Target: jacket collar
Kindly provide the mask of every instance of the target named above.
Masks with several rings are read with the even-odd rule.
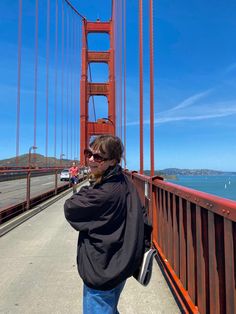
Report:
[[[102,179],[102,183],[104,181],[106,181],[111,178],[115,176],[117,176],[121,174],[122,170],[121,166],[118,163],[117,165],[113,167],[109,167],[105,172],[103,175]]]
[[[92,179],[89,180],[92,187],[103,183],[104,182],[108,181],[112,178],[118,176],[122,173],[122,169],[120,165],[118,164],[114,166],[111,166],[105,171],[103,175],[99,181]]]

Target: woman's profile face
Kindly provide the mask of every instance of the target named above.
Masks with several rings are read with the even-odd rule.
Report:
[[[89,168],[90,166],[90,171],[93,175],[97,176],[98,175],[102,175],[110,166],[114,166],[116,162],[114,161],[116,160],[109,160],[106,154],[102,154],[99,150],[95,150],[90,147],[87,151],[86,153],[86,157]]]

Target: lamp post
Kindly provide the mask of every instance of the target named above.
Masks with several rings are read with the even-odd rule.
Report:
[[[28,161],[28,168],[31,168],[31,152],[33,148],[35,150],[39,147],[33,146],[32,146],[29,148]]]
[[[62,153],[61,155],[60,153],[60,166],[62,166],[62,162],[63,156],[64,156],[66,155]]]
[[[36,146],[32,146],[29,148],[28,161],[28,165],[27,178],[26,195],[26,205],[27,211],[30,207],[30,185],[31,169],[30,171],[31,165],[31,153],[32,149],[36,150],[37,148]]]
[[[114,124],[112,120],[108,118],[102,118],[102,120],[106,120],[110,122],[113,126],[114,128]]]
[[[113,132],[111,133],[115,134],[115,127],[114,123],[111,119],[107,118],[99,118],[101,119],[97,119],[97,123],[102,124],[107,124],[106,120],[107,121],[111,123],[109,124],[111,124],[113,128]]]

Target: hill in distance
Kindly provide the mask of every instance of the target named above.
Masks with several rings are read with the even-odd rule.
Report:
[[[164,176],[175,176],[180,175],[191,176],[191,175],[195,176],[199,175],[200,176],[205,176],[228,175],[236,175],[236,172],[228,172],[216,170],[206,169],[189,169],[171,168],[166,168],[166,169],[155,171],[155,175]],[[146,175],[150,175],[150,171],[149,170],[145,170],[144,172]]]
[[[205,169],[189,169],[171,168],[167,168],[162,170],[155,170],[154,174],[165,177],[168,176],[172,176],[176,177],[178,175],[198,175],[202,176],[219,175],[236,175],[236,172],[228,172],[215,170]],[[62,160],[52,157],[48,157],[47,161],[44,155],[31,153],[31,165],[35,167],[35,166],[40,167],[53,167],[57,166],[68,167],[70,166],[73,160],[67,159],[62,159]],[[18,164],[16,165],[16,157],[0,160],[0,167],[16,167],[14,166],[23,167],[27,167],[29,160],[29,154],[23,154],[18,157]],[[144,170],[144,174],[150,176],[150,170]]]
[[[60,159],[62,160],[52,157],[48,157],[46,160],[45,156],[44,156],[40,154],[36,154],[32,153],[31,156],[31,166],[36,167],[52,167],[59,166],[66,167],[70,166],[73,160],[65,159]],[[15,157],[2,160],[0,160],[0,167],[16,167],[14,166],[21,167],[27,167],[29,162],[29,156],[28,154],[25,154],[18,156],[18,164],[16,164],[16,159]]]

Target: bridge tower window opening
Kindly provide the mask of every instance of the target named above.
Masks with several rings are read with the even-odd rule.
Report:
[[[88,111],[89,115],[88,120],[90,122],[100,122],[100,119],[104,118],[108,118],[108,100],[106,96],[90,96],[88,106]]]
[[[91,75],[92,76],[88,75],[88,81],[91,82],[108,82],[109,78],[109,73],[108,64],[106,63],[90,62],[88,68],[88,74],[90,70],[91,71]]]
[[[110,38],[108,34],[106,33],[96,33],[92,32],[88,34],[87,39],[87,47],[89,51],[108,51],[110,48]]]

